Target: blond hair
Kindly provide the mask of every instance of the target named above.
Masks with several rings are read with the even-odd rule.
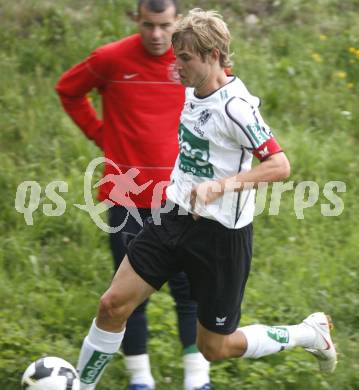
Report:
[[[228,68],[232,66],[230,58],[229,48],[231,37],[230,33],[226,24],[219,13],[213,10],[205,11],[199,8],[196,8],[189,11],[188,15],[181,19],[177,22],[176,29],[172,37],[172,43],[175,49],[180,50],[185,48],[200,55],[204,60],[207,55],[211,53],[213,49],[217,48],[220,53],[220,65],[224,68]]]

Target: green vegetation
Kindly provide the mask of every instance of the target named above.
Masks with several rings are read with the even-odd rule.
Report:
[[[298,322],[312,311],[323,310],[331,313],[336,325],[334,335],[340,354],[340,362],[334,376],[323,376],[318,373],[315,360],[300,349],[256,361],[234,360],[212,364],[212,378],[215,390],[250,389],[340,389],[357,389],[359,381],[359,334],[358,255],[359,251],[358,220],[359,115],[358,104],[359,78],[359,3],[355,0],[285,0],[185,1],[186,9],[193,6],[214,7],[222,11],[233,32],[234,70],[247,84],[251,91],[262,98],[262,113],[291,159],[293,188],[303,181],[313,181],[319,184],[320,196],[315,205],[303,211],[304,219],[297,219],[293,206],[294,189],[283,194],[278,215],[269,215],[270,190],[264,212],[256,218],[253,267],[244,302],[242,325],[257,322],[272,324]],[[112,268],[107,235],[98,229],[86,213],[72,205],[83,202],[83,176],[89,161],[100,154],[98,149],[85,139],[63,112],[53,89],[55,82],[63,71],[86,56],[95,47],[133,32],[135,28],[126,15],[133,10],[133,0],[19,0],[15,2],[0,0],[0,151],[1,155],[0,244],[0,389],[18,390],[22,372],[31,361],[44,354],[60,356],[75,364],[82,340],[94,315],[98,298],[110,281]],[[172,302],[165,289],[153,297],[149,309],[151,337],[149,346],[158,389],[182,389],[181,354]],[[23,215],[15,210],[14,203],[17,187],[25,180],[37,181],[42,188],[40,205],[33,215],[33,226],[26,225]],[[44,216],[43,205],[52,203],[45,195],[45,186],[56,179],[68,182],[68,192],[61,194],[67,203],[66,213],[58,217]],[[323,217],[320,204],[331,204],[322,192],[328,181],[346,182],[346,192],[336,194],[344,201],[344,211],[337,217]],[[104,375],[99,390],[124,389],[126,381],[121,353]]]

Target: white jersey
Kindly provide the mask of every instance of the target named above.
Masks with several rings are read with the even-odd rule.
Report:
[[[189,212],[193,212],[190,205],[190,190],[202,182],[234,176],[241,172],[250,171],[254,152],[260,153],[259,157],[267,157],[272,153],[268,148],[268,140],[273,140],[270,129],[264,122],[258,110],[260,100],[256,97],[251,95],[241,80],[231,76],[228,83],[208,96],[201,98],[196,96],[193,88],[186,88],[186,99],[179,127],[179,141],[180,151],[171,175],[171,182],[166,191],[168,198]],[[227,192],[214,202],[205,206],[197,203],[194,212],[203,217],[216,220],[228,228],[240,228],[252,222],[255,208],[255,189],[248,189],[240,192]]]

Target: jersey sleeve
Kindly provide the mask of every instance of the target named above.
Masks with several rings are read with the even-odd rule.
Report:
[[[55,88],[60,98],[63,107],[66,112],[77,125],[85,134],[88,138],[92,140],[100,147],[102,147],[102,134],[103,122],[98,116],[94,108],[87,97],[87,95],[92,89],[96,88],[100,90],[105,86],[106,80],[105,76],[106,72],[106,65],[102,59],[100,50],[96,50],[90,56],[80,63],[74,66],[64,73],[59,80]]]
[[[251,151],[261,162],[271,155],[283,151],[275,139],[268,125],[264,121],[259,111],[257,106],[242,98],[234,97],[226,103],[226,112],[232,123],[230,136],[240,145]]]

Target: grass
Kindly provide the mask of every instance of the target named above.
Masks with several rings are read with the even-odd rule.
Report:
[[[253,267],[244,302],[242,325],[258,322],[272,324],[298,322],[312,311],[323,310],[330,312],[336,324],[334,334],[341,360],[334,375],[324,376],[318,373],[315,360],[300,350],[251,361],[234,359],[212,365],[212,379],[215,390],[258,389],[356,389],[358,385],[359,299],[357,283],[359,241],[357,225],[359,114],[357,109],[359,82],[359,9],[356,1],[321,0],[316,2],[302,0],[245,2],[216,1],[186,1],[185,6],[215,7],[223,12],[233,34],[234,70],[246,83],[251,91],[262,98],[262,113],[291,160],[293,189],[283,193],[278,215],[270,215],[270,187],[263,213],[255,218],[255,239]],[[44,354],[61,356],[75,364],[82,340],[93,317],[98,299],[110,281],[112,268],[107,236],[94,225],[89,216],[72,205],[83,202],[82,185],[83,175],[90,160],[99,155],[99,151],[83,137],[62,111],[53,90],[54,84],[63,71],[86,56],[95,47],[135,31],[135,26],[125,17],[134,2],[109,0],[103,2],[75,0],[7,2],[0,0],[0,148],[1,158],[0,183],[2,190],[0,206],[0,294],[2,301],[0,316],[0,387],[9,390],[18,389],[22,372],[31,361]],[[172,300],[165,289],[152,298],[149,308],[151,338],[149,348],[158,389],[182,389],[181,349],[178,339]],[[41,188],[41,199],[33,216],[34,226],[27,226],[23,217],[15,208],[16,189],[24,181],[36,181]],[[66,203],[66,210],[60,217],[44,216],[44,204],[51,204],[45,193],[46,186],[55,179],[68,183],[68,191],[61,194]],[[319,193],[317,203],[303,210],[304,219],[298,219],[294,210],[294,196],[300,182],[311,181],[318,183]],[[321,205],[332,204],[323,193],[328,181],[340,181],[346,183],[346,192],[336,194],[344,203],[344,211],[337,217],[323,217]],[[98,389],[124,388],[126,383],[122,358],[120,353],[106,373]],[[249,24],[251,13],[257,15],[256,24]]]

